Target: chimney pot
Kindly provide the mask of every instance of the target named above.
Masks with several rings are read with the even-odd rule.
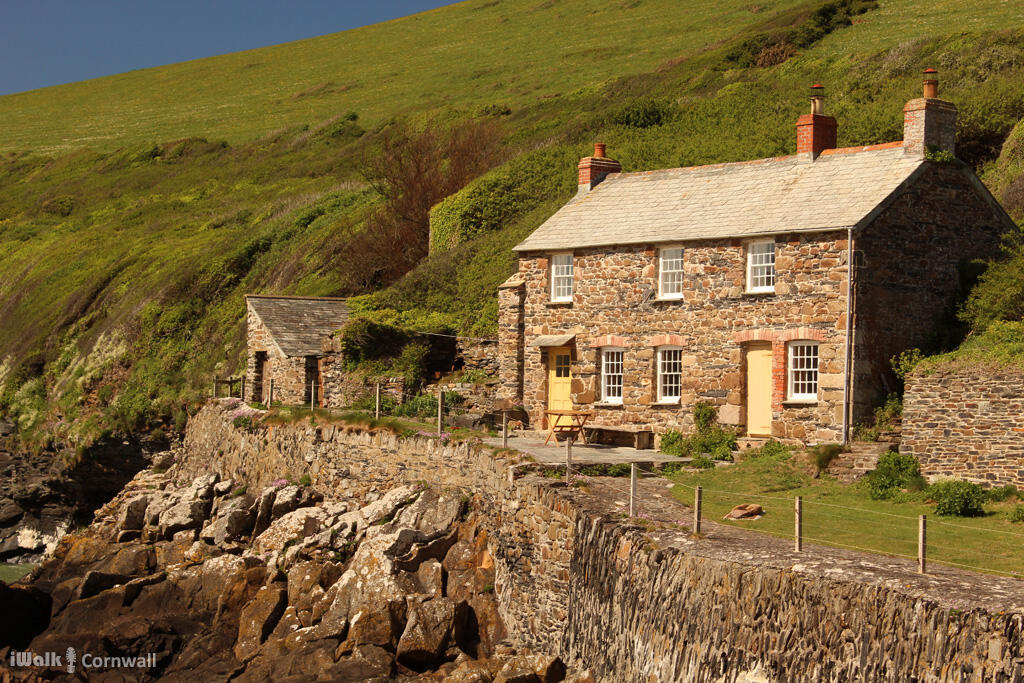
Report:
[[[606,144],[599,142],[595,143],[594,150],[594,157],[599,158],[605,158],[606,154]]]
[[[820,84],[815,84],[811,86],[811,115],[824,115],[824,93],[823,95],[824,87]]]
[[[938,98],[938,82],[937,71],[933,68],[929,68],[924,70],[923,94],[924,98],[934,99]]]

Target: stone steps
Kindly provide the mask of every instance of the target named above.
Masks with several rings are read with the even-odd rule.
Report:
[[[832,461],[826,471],[829,474],[834,476],[843,483],[850,483],[858,479],[875,468],[880,455],[896,445],[889,442],[852,442],[849,452],[843,452]]]

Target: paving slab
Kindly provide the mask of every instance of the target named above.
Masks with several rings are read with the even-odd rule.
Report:
[[[691,458],[682,458],[665,454],[653,449],[641,449],[601,444],[583,444],[575,441],[572,451],[573,464],[614,464],[638,462],[645,463],[665,463],[669,462],[688,463]],[[537,462],[548,464],[564,464],[566,457],[566,449],[563,441],[556,444],[544,444],[544,436],[535,436],[529,433],[517,432],[509,437],[509,447],[532,456]],[[499,438],[483,439],[487,445],[500,447],[503,441]]]

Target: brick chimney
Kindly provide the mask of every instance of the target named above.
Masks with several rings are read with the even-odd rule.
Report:
[[[605,156],[605,143],[595,143],[594,155],[590,157],[583,157],[578,164],[578,186],[579,192],[585,192],[591,190],[602,181],[610,173],[621,172],[621,164],[615,160],[609,159]]]
[[[811,87],[811,113],[800,116],[797,122],[797,155],[808,155],[810,160],[814,160],[823,150],[835,148],[837,143],[837,123],[834,117],[824,115],[824,106],[823,85],[816,84]]]
[[[923,157],[929,149],[947,151],[955,154],[957,110],[954,104],[938,99],[938,85],[937,70],[929,68],[924,71],[923,97],[909,101],[904,108],[904,149],[906,154]]]

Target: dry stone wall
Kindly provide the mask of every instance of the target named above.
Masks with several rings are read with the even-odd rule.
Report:
[[[188,460],[179,465],[183,473],[217,472],[261,486],[281,477],[309,473],[317,486],[341,488],[353,496],[393,483],[427,481],[435,485],[463,487],[473,498],[474,513],[482,516],[495,566],[495,588],[510,635],[521,645],[560,656],[577,665],[595,669],[601,681],[1009,681],[1024,681],[1024,608],[1014,584],[983,601],[978,595],[956,595],[970,584],[918,582],[913,589],[908,577],[871,574],[873,565],[858,558],[856,572],[796,565],[736,548],[694,541],[679,531],[651,532],[608,515],[582,492],[534,475],[512,455],[469,444],[442,444],[429,438],[401,438],[388,433],[303,424],[236,429],[226,417],[235,404],[230,399],[212,402],[190,422],[187,438]]]
[[[904,405],[901,451],[918,457],[923,474],[929,478],[950,477],[977,482],[987,486],[1015,485],[1024,488],[1024,369],[1010,366],[997,368],[944,367],[914,372],[908,379]]]

